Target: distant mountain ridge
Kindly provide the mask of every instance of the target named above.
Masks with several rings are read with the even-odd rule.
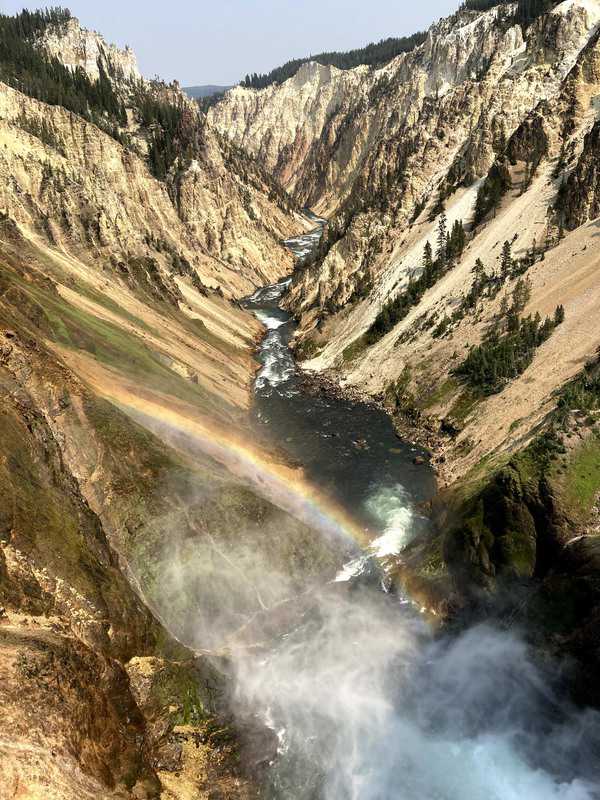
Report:
[[[241,84],[244,88],[263,89],[275,83],[281,84],[297,73],[302,66],[308,63],[315,62],[323,66],[334,66],[339,69],[348,70],[362,65],[373,66],[380,66],[391,61],[400,54],[410,52],[425,41],[427,34],[423,32],[418,32],[409,36],[397,37],[389,37],[376,43],[371,42],[364,47],[346,51],[332,51],[297,59],[293,59],[265,74],[247,74]]]
[[[219,94],[223,94],[233,86],[209,85],[196,85],[198,86],[183,87],[183,91],[192,99],[200,99],[213,96]]]

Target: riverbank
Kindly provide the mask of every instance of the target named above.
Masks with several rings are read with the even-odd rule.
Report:
[[[320,502],[314,518],[315,529],[327,539],[326,517],[333,507],[346,511],[341,529],[358,536],[342,570],[303,590],[250,616],[233,641],[241,644],[232,650],[233,707],[240,716],[248,715],[270,730],[279,745],[264,777],[272,797],[328,798],[350,797],[360,784],[361,797],[396,798],[400,790],[410,800],[442,795],[452,800],[506,800],[522,788],[527,800],[593,800],[593,770],[587,748],[559,762],[550,756],[560,744],[577,741],[570,733],[580,720],[569,704],[568,691],[555,673],[554,650],[539,625],[537,641],[514,634],[514,623],[533,622],[531,597],[537,593],[536,576],[518,576],[510,582],[499,572],[478,583],[476,573],[461,573],[461,566],[491,558],[485,520],[468,505],[476,495],[461,496],[436,482],[429,463],[441,460],[451,432],[435,439],[418,415],[401,417],[393,396],[372,398],[337,384],[332,376],[300,371],[290,350],[296,325],[280,304],[287,280],[256,291],[244,304],[266,328],[259,347],[251,430],[302,469],[294,478],[296,495],[304,498],[305,485],[318,487]],[[525,481],[520,482],[521,492],[510,499],[500,482],[500,504],[509,499],[519,524]],[[260,589],[282,580],[267,561],[261,563]],[[498,778],[481,764],[500,763]],[[446,769],[432,772],[431,763],[447,762]],[[505,534],[495,529],[491,532],[496,546]],[[483,516],[495,505],[485,497]],[[509,708],[510,735],[503,725]],[[416,442],[432,445],[429,454]],[[520,606],[529,614],[515,615]],[[593,747],[593,728],[587,746]],[[285,528],[276,531],[285,540]]]
[[[521,630],[542,661],[549,659],[564,666],[564,691],[573,701],[584,706],[600,707],[600,696],[594,676],[600,668],[596,644],[600,621],[600,556],[594,471],[599,463],[596,425],[580,413],[569,418],[555,440],[546,438],[543,433],[509,453],[481,463],[474,471],[457,479],[453,474],[452,452],[457,432],[442,432],[443,419],[403,415],[382,397],[374,399],[356,389],[339,385],[332,374],[310,373],[302,378],[308,391],[323,392],[352,403],[365,403],[388,414],[400,439],[420,444],[428,450],[437,481],[437,493],[418,509],[427,515],[432,525],[422,537],[412,540],[397,558],[390,574],[398,592],[407,594],[426,611],[435,629],[462,630],[483,622]],[[587,491],[587,511],[582,510],[582,501]]]

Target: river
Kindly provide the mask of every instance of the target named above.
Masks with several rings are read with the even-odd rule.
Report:
[[[414,537],[426,533],[427,524],[416,509],[436,491],[434,477],[422,451],[397,439],[387,416],[377,408],[309,392],[289,347],[296,325],[279,304],[290,279],[259,290],[244,303],[266,326],[255,388],[255,426],[303,467],[308,478],[334,499],[369,531],[372,545],[349,562],[336,579],[302,599],[286,628],[264,649],[240,658],[236,666],[238,707],[259,717],[277,736],[278,748],[267,773],[267,797],[277,800],[588,800],[599,797],[596,765],[599,722],[596,712],[574,710],[556,689],[559,668],[536,663],[523,635],[490,625],[480,625],[454,637],[436,635],[407,598],[386,591],[385,582],[361,579],[390,555],[397,557]],[[316,229],[287,243],[301,259],[319,242],[322,222],[315,218]]]
[[[307,382],[295,362],[289,345],[297,327],[291,315],[280,307],[280,301],[290,283],[290,278],[259,290],[243,303],[267,328],[259,354],[261,368],[255,380],[254,420],[260,436],[268,439],[286,453],[294,463],[300,464],[309,480],[351,514],[373,539],[373,548],[379,555],[399,553],[426,523],[414,509],[434,495],[436,487],[434,475],[424,450],[397,439],[389,416],[373,405],[352,402],[317,391],[307,391]],[[320,226],[312,232],[289,242],[299,259],[318,242]]]

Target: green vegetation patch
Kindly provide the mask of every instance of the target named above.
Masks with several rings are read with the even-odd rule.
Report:
[[[154,645],[161,629],[147,612],[141,610],[137,598],[116,565],[116,561],[106,542],[99,521],[79,495],[71,474],[65,470],[58,451],[43,419],[29,412],[26,422],[5,403],[0,411],[0,496],[4,499],[0,516],[0,539],[10,542],[50,575],[60,578],[91,602],[99,613],[98,621],[104,631],[110,622],[113,629],[112,646],[117,657],[131,657],[133,651],[141,652]],[[6,602],[35,614],[53,611],[55,599],[52,593],[46,594],[34,578],[13,583],[1,567],[2,560],[0,555],[0,597]],[[173,640],[163,631],[161,646],[165,652],[181,652],[181,648],[174,647]]]
[[[411,309],[419,303],[427,290],[436,284],[460,259],[466,243],[466,234],[461,220],[455,221],[451,231],[447,231],[447,219],[443,212],[438,223],[437,238],[437,254],[434,260],[432,246],[427,242],[424,249],[421,274],[417,278],[411,277],[405,289],[386,302],[374,321],[365,334],[366,343],[371,346],[392,330],[403,319],[407,316]]]
[[[50,122],[44,119],[39,120],[35,117],[29,117],[23,111],[17,121],[18,126],[40,140],[42,142],[56,151],[65,158],[66,152],[63,145],[54,128]]]
[[[362,335],[355,340],[343,350],[342,356],[345,363],[349,363],[359,357],[366,349],[368,345],[367,341],[364,335]]]
[[[483,484],[483,489],[459,505],[458,512],[460,524],[446,534],[444,546],[444,555],[453,572],[468,586],[484,585],[489,581],[498,577],[510,579],[519,578],[531,578],[535,572],[537,561],[537,531],[532,510],[539,502],[539,483],[530,483],[528,475],[521,472],[521,466],[518,460],[514,460]]]
[[[88,596],[96,592],[93,580],[94,562],[89,554],[84,533],[85,525],[79,517],[78,510],[71,502],[65,499],[64,488],[48,479],[42,467],[36,463],[32,435],[43,435],[43,423],[30,422],[31,434],[15,416],[4,409],[0,414],[0,465],[0,494],[4,499],[6,520],[3,535],[7,535],[16,545],[24,550],[37,552],[48,569],[59,575],[67,576],[73,585]]]
[[[562,1],[560,0],[518,0],[517,7],[517,21],[526,26],[530,24],[538,17],[555,7]],[[507,5],[512,5],[515,0],[465,0],[464,7],[468,10],[484,12],[498,6]]]
[[[175,456],[156,436],[137,424],[111,403],[99,397],[89,396],[84,399],[84,405],[86,416],[114,462],[111,472],[113,487],[117,492],[129,496],[133,494],[153,495],[165,472],[177,472],[183,467]]]
[[[216,671],[211,681],[190,663],[178,663],[164,662],[154,674],[152,680],[151,688],[146,700],[146,712],[150,711],[152,715],[160,716],[167,709],[172,709],[170,722],[174,725],[197,725],[209,719],[212,702],[208,692],[201,690],[210,683],[216,683]]]
[[[593,436],[583,446],[570,454],[565,474],[559,479],[562,486],[562,498],[570,512],[578,518],[586,519],[591,511],[600,490],[600,441],[597,436]]]
[[[467,418],[475,408],[479,402],[483,399],[481,394],[473,391],[465,390],[459,395],[452,406],[447,416],[450,420],[460,424],[464,423]]]
[[[64,65],[56,58],[47,56],[43,49],[36,47],[35,41],[50,26],[62,26],[72,18],[70,12],[62,7],[32,12],[25,10],[14,16],[0,15],[0,80],[28,95],[51,105],[57,105],[75,113],[101,127],[119,140],[119,125],[124,126],[127,122],[125,107],[117,95],[101,61],[98,61],[99,79],[93,82],[82,68],[72,69]]]
[[[430,394],[425,394],[418,402],[418,406],[423,410],[442,404],[451,397],[459,389],[460,385],[458,381],[453,377],[449,377],[432,391]]]
[[[79,281],[77,287],[77,293],[97,304],[119,317],[131,323],[141,330],[154,335],[159,336],[158,332],[152,328],[142,319],[121,306],[106,293],[98,290],[85,281]]]
[[[86,311],[71,305],[57,295],[44,293],[36,288],[31,288],[31,293],[37,296],[49,320],[52,336],[60,344],[77,351],[85,351],[102,363],[154,390],[169,394],[206,408],[223,410],[223,401],[214,397],[199,385],[185,379],[165,365],[163,356],[148,347],[134,334],[128,333],[115,324],[98,318]]]
[[[295,353],[298,360],[303,361],[316,357],[322,348],[319,345],[314,339],[309,337],[303,340],[296,349]]]
[[[509,316],[507,332],[501,336],[496,326],[491,330],[485,340],[479,345],[472,347],[466,359],[453,370],[453,374],[462,379],[473,389],[486,395],[490,395],[501,391],[508,382],[522,374],[532,362],[535,352],[550,336],[554,330],[564,320],[564,308],[558,306],[553,319],[548,318],[542,323],[539,314],[534,317],[529,316],[521,319],[516,312]]]
[[[136,101],[138,120],[147,130],[151,131],[148,152],[149,167],[154,176],[161,180],[165,179],[180,155],[187,153],[186,161],[190,163],[192,149],[198,146],[201,130],[190,116],[185,114],[185,107],[183,103],[176,105],[159,100],[141,84],[138,89]]]
[[[443,536],[437,536],[428,541],[425,547],[424,552],[419,565],[419,572],[422,577],[433,578],[441,578],[445,576],[445,564],[443,544]]]

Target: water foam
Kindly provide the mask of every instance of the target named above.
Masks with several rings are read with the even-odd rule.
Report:
[[[345,564],[336,576],[335,582],[346,582],[363,573],[372,558],[383,560],[388,557],[397,556],[411,543],[417,534],[419,520],[412,507],[408,494],[402,485],[396,484],[392,486],[382,486],[376,489],[365,502],[365,508],[369,515],[375,520],[377,529],[384,532],[374,539],[363,554]]]
[[[401,553],[414,538],[416,533],[415,516],[407,492],[399,483],[392,486],[380,487],[368,499],[365,505],[367,510],[379,523],[379,527],[383,530],[383,534],[372,543],[370,548],[375,555],[380,558]]]
[[[275,327],[272,332],[267,335],[267,339],[263,345],[263,365],[257,376],[255,384],[258,390],[264,389],[267,384],[274,387],[286,382],[295,374],[295,366],[286,344],[281,341],[277,335]]]

